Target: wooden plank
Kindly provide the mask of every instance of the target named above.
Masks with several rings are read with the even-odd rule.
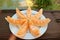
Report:
[[[46,17],[51,18],[52,21],[49,24],[48,28],[46,32],[44,35],[42,35],[42,36],[36,39],[49,39],[49,38],[60,38],[60,24],[56,23],[55,19],[58,18],[58,16],[60,16],[60,11],[44,11],[44,13],[43,12],[44,16],[46,16]],[[5,10],[6,11],[2,10],[2,12],[0,12],[0,38],[5,38],[8,39],[10,34],[11,34],[10,30],[9,30],[9,26],[6,20],[4,19],[7,15],[12,16],[13,14],[15,14],[15,10],[11,10],[11,11],[10,10],[8,11],[8,10]],[[57,17],[55,18],[55,17]],[[60,18],[60,17],[59,18]],[[17,39],[18,39],[18,38]]]

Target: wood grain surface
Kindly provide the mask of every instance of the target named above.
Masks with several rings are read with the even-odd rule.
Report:
[[[44,13],[43,13],[45,17],[47,17],[51,19],[51,22],[49,23],[47,31],[46,30],[45,34],[38,38],[36,39],[39,40],[41,39],[44,40],[42,39],[47,40],[45,39],[53,40],[57,40],[58,39],[59,40],[60,38],[60,21],[59,23],[55,21],[57,20],[55,19],[60,19],[60,11],[44,11]],[[9,35],[12,34],[10,31],[8,23],[5,19],[5,18],[7,15],[11,16],[15,14],[15,10],[0,10],[0,40],[9,40],[7,39],[11,36]],[[16,37],[17,39],[18,40],[20,39]]]

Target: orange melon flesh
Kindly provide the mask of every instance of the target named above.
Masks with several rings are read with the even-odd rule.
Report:
[[[34,24],[34,25],[39,26],[44,26],[48,24],[51,20],[48,18],[47,18],[43,20],[36,20],[38,19],[33,20],[35,19],[32,20]]]
[[[22,28],[21,26],[17,33],[17,35],[21,37],[21,38],[25,36],[27,32],[28,28],[26,21],[22,26]]]
[[[28,7],[27,12],[27,17],[30,18],[31,16],[31,14],[32,12],[30,7]]]
[[[23,19],[27,17],[23,15],[21,11],[17,8],[16,9],[16,13],[18,17],[19,18],[23,18]]]
[[[22,25],[26,20],[27,19],[22,20],[24,19],[19,19],[15,20],[9,16],[8,15],[5,19],[10,23],[14,25]]]
[[[39,30],[39,28],[33,25],[32,21],[30,19],[29,25],[29,29],[31,34],[36,37],[40,35]]]
[[[37,19],[39,19],[41,16],[43,12],[43,11],[42,7],[39,11],[40,12],[38,12],[33,16],[31,16]]]
[[[30,26],[29,29],[31,34],[36,37],[40,35],[38,27],[34,26]]]

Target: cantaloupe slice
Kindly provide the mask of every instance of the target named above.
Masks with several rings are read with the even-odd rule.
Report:
[[[43,12],[43,11],[42,7],[39,11],[40,12],[38,12],[33,16],[31,17],[34,18],[39,19],[41,16]]]
[[[30,32],[34,37],[38,37],[40,34],[39,28],[35,26],[31,25],[29,28]]]
[[[16,9],[16,13],[19,19],[20,18],[25,18],[27,17],[23,15],[21,11],[17,8]]]
[[[48,18],[41,20],[33,19],[32,22],[33,22],[35,26],[44,26],[48,24],[51,20]]]
[[[5,17],[5,18],[7,21],[8,22],[12,24],[18,26],[16,25],[21,25],[27,20],[25,19],[17,19],[15,20],[9,16]]]
[[[28,28],[27,22],[26,22],[21,26],[23,27],[20,27],[17,33],[17,35],[21,38],[22,38],[26,35]]]
[[[31,16],[32,11],[30,7],[28,7],[26,14],[29,19]]]
[[[40,32],[38,27],[34,26],[32,21],[30,19],[29,24],[29,30],[32,35],[36,37],[40,35]]]

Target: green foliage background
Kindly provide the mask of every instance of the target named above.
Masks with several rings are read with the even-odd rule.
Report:
[[[33,2],[34,4],[32,8],[34,9],[38,9],[43,8],[45,10],[60,10],[60,4],[56,3],[57,0],[34,0]],[[9,9],[15,9],[15,8],[20,6],[18,4],[19,0],[14,0],[16,1],[10,0],[0,0],[0,10]]]
[[[42,8],[47,9],[51,6],[52,6],[52,0],[34,0],[34,4],[33,7],[34,9],[38,9]]]
[[[45,10],[60,10],[60,4],[57,3],[57,0],[34,0],[34,4],[32,8],[34,9],[38,9],[43,8]]]

